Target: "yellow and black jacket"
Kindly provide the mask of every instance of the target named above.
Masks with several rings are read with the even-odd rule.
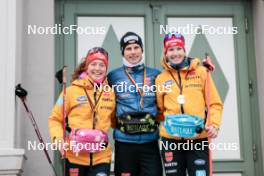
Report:
[[[157,91],[157,103],[159,111],[159,120],[163,122],[165,115],[180,114],[186,114],[198,116],[204,119],[206,118],[205,110],[206,112],[205,91],[206,93],[205,86],[206,78],[208,73],[206,68],[200,65],[200,61],[198,58],[190,59],[190,63],[188,67],[185,67],[178,71],[170,66],[166,61],[164,56],[162,63],[164,70],[157,78],[156,81],[156,86],[171,86],[171,92],[163,92]],[[221,122],[221,116],[223,108],[223,105],[219,96],[217,90],[210,75],[209,79],[210,95],[210,107],[211,123],[215,128],[219,129]],[[177,102],[177,98],[180,94],[180,90],[179,86],[175,83],[175,79],[178,83],[181,82],[182,89],[182,93],[185,98],[185,103],[182,105]],[[181,138],[170,136],[167,132],[163,125],[161,125],[160,130],[160,137],[179,139]],[[205,138],[208,136],[204,130],[197,138]]]
[[[85,87],[88,94],[91,98],[94,104],[94,87],[89,77],[88,76],[82,79],[78,79],[72,82],[71,86],[67,87],[66,92],[66,115],[67,113],[69,127],[72,129],[85,128],[93,129],[93,112],[90,106],[84,90]],[[109,89],[104,89],[108,91],[103,92],[99,101],[95,109],[95,116],[96,122],[95,129],[103,131],[107,133],[111,127],[111,126],[115,124],[114,120],[115,108],[115,94],[111,91],[109,86]],[[53,109],[48,121],[49,125],[49,129],[50,135],[52,140],[57,139],[63,139],[63,120],[62,107],[63,109],[62,93],[58,99],[56,104]],[[73,152],[68,149],[66,156],[72,164],[73,163],[83,165],[89,165],[90,163],[89,154],[85,153],[80,153],[77,157]],[[105,150],[93,154],[93,165],[101,163],[110,163],[111,159],[111,148],[110,143]],[[99,98],[100,92],[97,88],[96,96]],[[107,86],[106,83],[104,83],[104,86]]]

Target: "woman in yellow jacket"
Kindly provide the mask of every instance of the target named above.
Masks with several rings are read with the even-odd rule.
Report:
[[[165,36],[164,43],[164,54],[162,58],[162,65],[165,70],[156,78],[156,86],[159,87],[165,86],[169,91],[157,91],[157,101],[159,112],[159,118],[165,122],[161,126],[160,132],[161,140],[161,148],[164,167],[167,176],[185,176],[187,171],[189,176],[204,176],[209,175],[208,137],[213,138],[217,137],[218,131],[220,127],[221,119],[221,115],[223,107],[221,100],[218,94],[217,90],[211,77],[209,77],[209,90],[206,90],[207,69],[200,65],[200,60],[197,58],[190,58],[186,57],[184,37],[178,33],[170,33]],[[207,91],[210,91],[210,105],[211,125],[207,124],[206,117],[206,95]]]
[[[91,175],[95,176],[99,174],[103,176],[109,175],[110,171],[111,153],[111,149],[110,145],[100,145],[101,148],[96,150],[96,146],[91,143],[87,143],[82,146],[78,145],[80,150],[75,151],[77,145],[71,141],[77,142],[71,138],[78,139],[78,134],[81,140],[87,138],[95,138],[95,144],[99,137],[106,138],[112,123],[113,116],[115,109],[115,96],[109,87],[106,90],[107,83],[105,79],[106,78],[108,63],[108,53],[103,48],[95,47],[88,52],[87,56],[81,64],[76,69],[72,77],[72,83],[66,90],[66,96],[65,103],[66,107],[67,123],[71,131],[67,138],[68,145],[64,145],[67,142],[63,142],[63,114],[62,110],[63,103],[61,94],[57,101],[49,118],[49,130],[52,140],[57,143],[61,142],[64,147],[68,146],[66,153],[66,170],[65,172],[67,176],[73,175],[84,176]],[[105,136],[98,136],[98,134],[103,135],[107,135]],[[62,154],[64,150],[60,150]],[[83,151],[80,149],[87,149]]]

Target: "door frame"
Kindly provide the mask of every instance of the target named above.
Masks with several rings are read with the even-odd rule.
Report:
[[[215,8],[210,8],[202,13],[200,12],[187,13],[183,11],[177,17],[181,16],[183,17],[195,15],[201,17],[212,16],[213,13],[217,16],[230,17],[235,17],[240,21],[247,22],[247,29],[242,23],[240,26],[245,32],[241,37],[234,36],[236,44],[243,38],[245,39],[244,48],[246,48],[245,55],[240,56],[236,50],[235,53],[235,58],[246,57],[246,62],[242,64],[247,64],[248,72],[248,79],[244,79],[243,85],[247,87],[242,87],[245,92],[250,92],[249,99],[243,101],[249,101],[249,106],[251,111],[249,115],[252,117],[250,122],[251,124],[250,128],[244,124],[244,126],[239,125],[239,129],[246,129],[251,131],[252,135],[252,150],[247,151],[247,155],[253,155],[253,147],[255,147],[257,152],[257,157],[253,164],[254,164],[255,175],[264,175],[263,170],[263,164],[260,128],[260,120],[257,87],[256,66],[256,62],[254,46],[253,17],[251,8],[252,4],[249,2],[236,0],[229,2],[223,0],[215,1],[205,1],[201,2],[197,1],[174,2],[169,0],[165,1],[148,1],[138,0],[136,4],[144,5],[145,10],[149,10],[148,6],[151,6],[152,10],[146,18],[146,23],[153,22],[153,29],[147,23],[145,26],[145,40],[148,44],[152,43],[154,48],[158,48],[153,53],[147,46],[145,53],[147,58],[156,58],[153,60],[147,59],[146,62],[151,66],[159,65],[159,54],[161,50],[162,42],[162,38],[153,36],[150,34],[156,34],[159,29],[159,24],[166,24],[166,17],[171,17],[170,15],[166,16],[164,15],[164,11],[159,9],[162,3],[199,3],[209,7],[210,6]],[[76,47],[76,41],[67,42],[72,46],[65,46],[65,41],[72,40],[66,37],[62,34],[57,34],[55,37],[55,71],[59,70],[65,63],[65,58],[73,57],[76,58],[77,56],[76,52],[72,52],[66,48]],[[74,4],[81,3],[88,4],[88,1],[80,0],[81,1],[67,0],[69,1],[61,0],[55,0],[55,24],[67,25],[65,22],[65,17],[75,18],[78,13],[71,17],[66,15],[73,15],[71,14],[65,14],[66,7],[74,13]],[[140,12],[138,5],[137,6],[134,1],[125,1],[118,0],[114,1],[101,1],[101,3],[108,3],[112,4],[121,3],[126,7],[129,5],[135,5],[133,11],[128,12],[123,9],[110,16],[121,16],[125,14],[128,16],[134,16],[143,15],[142,11]],[[227,9],[227,5],[234,5],[235,9],[235,15],[229,11],[229,13],[221,13],[220,11],[216,12],[216,4],[219,8],[219,4]],[[55,92],[54,103],[61,89],[60,85],[55,81]],[[214,165],[216,172],[219,171],[219,161],[215,161]],[[233,165],[230,163],[235,172],[240,169],[235,164]],[[106,10],[105,13],[98,13],[97,11],[98,16],[103,16],[110,12]],[[89,1],[89,4],[98,5],[98,1]],[[241,159],[243,159],[243,145],[241,145]],[[240,142],[247,145],[247,141],[243,141],[240,135]],[[91,11],[84,14],[88,15],[97,14]],[[69,72],[73,72],[73,68],[69,68]],[[72,4],[72,6],[67,6],[68,4]],[[71,38],[75,40],[76,36]],[[58,162],[54,164],[58,166]],[[241,16],[237,15],[240,13]],[[221,172],[223,172],[222,168]]]
[[[250,96],[250,105],[252,121],[251,127],[252,131],[253,141],[253,149],[255,146],[255,154],[256,158],[255,163],[255,170],[256,175],[264,175],[263,160],[263,152],[264,146],[262,146],[261,141],[261,135],[264,135],[264,134],[261,134],[261,130],[260,126],[261,122],[259,111],[259,106],[257,78],[255,48],[253,22],[253,13],[252,8],[253,10],[252,3],[249,2],[251,1],[243,1],[244,13],[244,17],[247,28],[246,33],[246,41],[248,68],[248,77],[249,83],[248,81]]]

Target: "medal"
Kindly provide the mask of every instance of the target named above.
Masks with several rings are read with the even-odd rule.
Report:
[[[185,103],[185,99],[184,95],[179,95],[177,98],[177,102],[180,104],[184,104]]]

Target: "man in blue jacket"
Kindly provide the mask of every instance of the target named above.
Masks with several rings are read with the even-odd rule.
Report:
[[[160,154],[158,144],[159,133],[158,129],[156,100],[155,89],[155,79],[160,72],[156,69],[146,67],[144,63],[143,52],[143,46],[142,39],[136,33],[128,32],[121,38],[120,44],[123,57],[123,65],[109,73],[108,78],[109,84],[114,88],[116,96],[116,111],[117,123],[114,131],[115,147],[115,176],[162,176],[162,168]]]

